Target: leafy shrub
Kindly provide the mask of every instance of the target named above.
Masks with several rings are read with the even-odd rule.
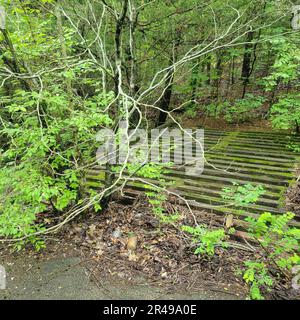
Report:
[[[289,94],[287,95],[281,96],[277,103],[274,104],[271,109],[271,119],[273,127],[279,129],[295,129],[299,125],[300,113],[300,94]]]
[[[223,188],[221,195],[223,199],[235,205],[243,207],[244,206],[253,203],[257,202],[260,196],[262,196],[265,192],[264,188],[260,185],[254,186],[252,184],[240,185],[234,182],[232,187],[227,187]]]
[[[230,123],[234,123],[245,122],[251,120],[251,118],[255,118],[257,113],[256,111],[260,108],[261,108],[264,102],[265,102],[265,98],[261,96],[256,96],[252,94],[246,94],[245,98],[243,99],[238,99],[227,108],[225,109],[224,113],[224,117],[226,121]]]
[[[189,118],[195,118],[197,115],[197,110],[198,106],[196,104],[192,104],[188,106],[185,110],[185,115]]]
[[[55,84],[50,90],[46,90],[42,93],[34,92],[29,93],[19,90],[9,99],[2,97],[2,102],[9,118],[15,122],[6,121],[0,131],[0,135],[6,142],[3,148],[0,163],[0,236],[10,238],[27,238],[23,243],[30,242],[39,247],[41,246],[40,237],[30,236],[45,229],[43,224],[37,225],[37,214],[42,214],[46,211],[53,210],[58,213],[80,200],[81,187],[80,182],[84,175],[84,171],[79,168],[94,159],[97,149],[96,134],[102,125],[112,124],[109,116],[100,110],[109,102],[112,95],[103,95],[101,100],[96,104],[84,105],[83,101],[78,100],[76,108],[70,109],[66,94]],[[36,108],[40,108],[40,115],[36,113]],[[47,114],[42,111],[47,109]]]
[[[161,224],[171,224],[177,222],[180,218],[180,214],[176,212],[172,214],[165,211],[164,204],[168,199],[168,195],[164,189],[173,184],[172,182],[168,182],[163,178],[163,174],[165,174],[168,172],[167,167],[173,165],[170,163],[161,164],[155,163],[149,163],[144,166],[140,171],[138,171],[137,175],[142,177],[147,178],[155,179],[157,184],[155,185],[144,184],[144,187],[149,190],[145,193],[148,198],[149,202],[152,206],[153,213],[159,220]]]
[[[263,103],[265,102],[265,98],[261,96],[256,96],[252,94],[247,94],[244,99],[237,99],[235,102],[225,101],[221,103],[211,104],[205,106],[206,114],[209,116],[218,118],[222,116],[227,122],[232,123],[246,122],[256,117],[258,109],[262,107]]]
[[[300,144],[294,143],[289,143],[287,146],[287,148],[291,150],[296,153],[300,153]]]
[[[288,213],[276,216],[269,213],[265,213],[256,218],[247,217],[247,221],[249,222],[249,233],[259,244],[261,248],[260,257],[258,260],[245,262],[246,269],[244,273],[244,278],[246,282],[251,284],[250,295],[251,299],[263,299],[262,288],[266,288],[271,289],[277,277],[287,277],[288,272],[290,272],[293,266],[300,265],[300,259],[299,255],[300,249],[300,230],[289,226],[289,222],[294,218],[294,214]]]
[[[178,213],[171,214],[167,213],[163,206],[166,201],[168,198],[167,196],[161,189],[157,188],[153,188],[153,191],[146,192],[147,197],[149,198],[149,202],[152,206],[154,215],[158,218],[161,224],[171,224],[177,222],[180,218],[180,214]]]
[[[265,85],[267,91],[275,91],[280,85],[287,86],[293,83],[293,92],[286,94],[281,94],[276,103],[271,106],[271,118],[274,128],[281,129],[298,129],[300,116],[300,97],[298,93],[300,52],[296,35],[290,35],[289,37],[279,36],[270,41],[276,54],[276,59],[272,67],[272,71],[270,75],[264,79]]]
[[[263,300],[264,298],[261,292],[261,288],[264,287],[268,289],[269,291],[273,284],[273,280],[270,276],[268,272],[268,270],[265,264],[260,262],[252,261],[247,261],[243,264],[245,264],[246,270],[244,273],[243,278],[244,279],[246,283],[250,285],[250,295],[251,299],[256,300]]]
[[[204,107],[206,114],[210,117],[218,118],[223,115],[224,115],[225,110],[226,110],[230,107],[230,103],[229,101],[225,101],[221,103],[213,103],[209,104]]]
[[[152,162],[141,164],[143,163],[127,163],[126,166],[128,173],[132,178],[137,177],[137,181],[139,182],[138,178],[148,179],[150,183],[141,183],[144,189],[146,189],[145,194],[148,198],[149,203],[152,207],[153,214],[158,218],[161,224],[171,224],[178,221],[180,217],[179,213],[170,214],[165,210],[164,205],[168,198],[166,190],[167,187],[173,184],[173,181],[168,182],[164,179],[163,175],[168,173],[168,169],[173,163],[152,163]],[[115,166],[112,170],[117,173],[121,170],[122,166]],[[151,183],[151,179],[155,180],[155,184]]]
[[[287,37],[283,35],[275,37],[269,40],[272,46],[272,50],[276,53],[276,59],[272,67],[272,71],[270,75],[264,79],[265,86],[268,91],[270,91],[277,87],[279,83],[287,84],[291,81],[298,80],[299,72],[300,52],[298,44],[298,39],[296,34]]]
[[[215,247],[218,246],[225,248],[227,247],[226,236],[224,229],[209,230],[204,226],[191,227],[189,226],[182,226],[182,230],[188,233],[192,236],[193,242],[197,247],[194,254],[206,254],[210,256],[215,255]]]
[[[257,218],[247,217],[246,220],[249,224],[248,232],[251,237],[255,239],[260,246],[260,248],[257,260],[244,262],[245,267],[243,277],[246,283],[250,285],[250,299],[264,300],[263,291],[271,291],[276,280],[286,276],[287,272],[295,265],[300,264],[300,257],[297,255],[300,250],[300,230],[289,226],[289,222],[294,218],[294,214],[290,213],[282,215],[273,215],[270,213],[264,213]],[[233,187],[223,189],[222,198],[231,203],[243,207],[251,203],[255,203],[265,191],[261,185],[255,186],[249,184],[242,186],[235,183]],[[277,271],[274,277],[274,270]]]

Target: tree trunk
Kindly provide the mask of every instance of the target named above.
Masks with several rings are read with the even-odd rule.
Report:
[[[198,87],[202,85],[199,80],[200,63],[199,59],[195,67],[193,68],[191,76],[191,86],[192,90],[191,97],[191,106],[194,107],[196,103],[197,95],[197,91]],[[202,63],[201,70],[202,68],[201,72],[204,73],[205,71],[205,65],[203,64]]]
[[[158,126],[163,125],[166,121],[171,101],[172,95],[175,72],[173,65],[176,60],[177,56],[177,50],[179,46],[180,42],[181,36],[180,32],[177,32],[176,38],[173,49],[170,55],[169,64],[169,70],[166,77],[165,82],[165,86],[163,94],[159,104],[160,111],[157,123]]]
[[[213,87],[213,93],[212,95],[214,99],[218,100],[219,96],[219,92],[221,80],[222,75],[223,71],[222,60],[222,55],[220,52],[217,56],[217,61],[215,69],[216,69],[216,79],[214,80]]]
[[[199,66],[198,62],[197,64],[193,69],[191,75],[191,83],[190,81],[192,91],[191,96],[191,100],[195,102],[196,96],[198,85],[199,67]]]
[[[115,113],[116,124],[115,131],[117,131],[119,127],[119,123],[120,119],[119,111],[121,107],[120,102],[119,96],[120,92],[120,87],[122,84],[122,35],[125,23],[125,21],[128,9],[128,0],[123,0],[123,5],[122,12],[119,18],[116,22],[115,41],[115,74],[114,78],[115,92],[115,96],[117,100],[116,103],[116,115]],[[112,171],[111,164],[107,162],[106,166],[105,183],[105,188],[111,187],[115,180],[115,175]],[[104,195],[101,205],[103,209],[109,204],[111,197],[111,192],[108,193]]]
[[[208,59],[206,66],[207,78],[206,84],[209,86],[211,85],[211,56],[209,56]]]
[[[246,93],[247,86],[249,82],[249,78],[251,74],[251,64],[252,50],[253,44],[251,43],[253,40],[254,36],[254,32],[250,32],[247,34],[246,45],[245,43],[243,62],[242,69],[242,73],[241,77],[243,82],[243,89],[242,98],[244,98]]]
[[[159,114],[158,122],[158,126],[159,126],[165,123],[168,115],[167,112],[169,111],[170,101],[171,103],[173,85],[174,77],[174,70],[175,69],[171,68],[167,75],[165,83],[165,87],[163,95],[159,104],[159,107],[161,110]],[[172,60],[171,67],[173,63],[173,61]]]
[[[128,52],[128,58],[127,60],[129,68],[130,69],[128,78],[130,95],[135,98],[139,90],[139,85],[137,84],[138,74],[137,58],[136,51],[136,29],[138,22],[138,13],[136,9],[134,1],[132,1],[130,5],[129,18],[129,24],[130,38]],[[131,125],[135,126],[139,123],[140,119],[140,113],[136,110],[134,110],[131,116]]]
[[[231,71],[231,85],[234,85],[235,83],[235,57],[232,58]]]
[[[6,29],[1,29],[5,42],[9,49],[11,53],[13,59],[9,59],[4,56],[2,58],[4,62],[13,72],[17,74],[21,74],[21,65],[17,57],[17,55],[14,46],[8,33]],[[19,80],[23,90],[27,91],[31,91],[31,87],[27,81],[25,79],[19,78]]]

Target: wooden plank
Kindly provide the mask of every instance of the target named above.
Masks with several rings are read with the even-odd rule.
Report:
[[[255,132],[229,132],[206,130],[204,147],[207,161],[203,173],[197,177],[186,175],[184,168],[179,169],[175,166],[169,169],[167,174],[162,175],[168,181],[174,181],[172,188],[188,199],[194,208],[215,212],[219,215],[231,213],[242,218],[249,216],[255,216],[266,211],[277,214],[285,212],[281,207],[283,196],[289,185],[295,181],[295,168],[300,159],[300,155],[292,152],[285,147],[291,141],[300,143],[300,137],[288,137],[284,134],[274,134]],[[231,186],[233,182],[241,184],[261,184],[266,191],[255,204],[251,204],[245,209],[234,207],[227,207],[227,202],[221,197],[223,187]],[[88,170],[87,184],[96,189],[103,187],[104,174],[105,170],[100,166],[95,166],[92,170]],[[137,182],[130,182],[127,189],[145,192],[145,184]],[[180,150],[171,151],[171,160],[175,154],[179,154]],[[300,216],[292,223],[299,225]],[[156,184],[156,180],[146,179],[151,183]],[[217,170],[208,164],[212,164],[219,169]],[[196,150],[194,146],[189,150]]]

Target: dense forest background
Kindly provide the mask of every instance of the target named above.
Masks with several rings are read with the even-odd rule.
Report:
[[[85,184],[86,170],[96,164],[95,155],[100,142],[95,138],[99,129],[108,128],[118,132],[119,120],[125,121],[128,130],[134,128],[154,128],[159,126],[202,127],[206,119],[231,126],[258,125],[261,130],[284,130],[292,134],[299,134],[300,126],[299,64],[300,60],[299,11],[296,1],[258,0],[164,0],[0,0],[2,13],[6,13],[6,20],[1,23],[0,42],[0,235],[8,241],[18,240],[18,248],[29,242],[39,249],[45,247],[41,235],[56,231],[76,217],[92,208],[97,212],[106,207],[112,194],[122,189],[129,179],[123,175],[125,168],[134,175],[139,171],[140,176],[159,180],[162,169],[149,163],[141,167],[126,164],[115,170],[107,166],[105,185],[101,191],[90,190]],[[44,212],[55,213],[56,222],[48,225]],[[159,205],[165,198],[156,199],[151,202]],[[289,146],[295,151],[300,151],[300,145]],[[161,215],[161,207],[155,211]]]

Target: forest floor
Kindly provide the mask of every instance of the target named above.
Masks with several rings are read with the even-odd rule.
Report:
[[[10,247],[0,247],[0,265],[5,266],[8,276],[7,290],[0,292],[0,299],[151,299],[246,299],[249,290],[239,273],[243,266],[244,261],[257,258],[248,243],[242,240],[238,241],[231,240],[229,249],[216,248],[216,254],[212,257],[194,255],[195,248],[190,239],[174,225],[161,225],[159,221],[153,214],[152,209],[142,194],[136,199],[125,202],[117,198],[112,201],[107,209],[102,214],[89,213],[68,225],[57,234],[47,239],[47,248],[38,253],[33,250],[29,250],[13,253]],[[194,123],[185,122],[185,127],[198,127],[202,125],[207,128],[215,128],[229,130],[269,131],[270,125],[265,120],[253,126],[250,124],[237,127],[212,121],[208,118],[200,118]],[[206,211],[199,211],[195,213],[198,222],[215,227],[223,227],[225,222]],[[293,299],[296,295],[284,284],[275,288],[273,292],[265,296],[269,299]],[[288,192],[288,209],[300,212],[300,186],[296,186]],[[167,210],[181,213],[181,223],[185,225],[193,225],[193,218],[185,207],[172,207],[177,205],[170,201]],[[137,248],[132,251],[128,250],[127,243],[131,235],[137,236]],[[57,222],[50,214],[47,220],[50,226]]]
[[[91,214],[83,219],[74,222],[54,238],[48,240],[46,249],[38,253],[31,251],[12,253],[10,248],[2,248],[0,255],[0,264],[6,267],[8,275],[8,287],[6,291],[0,291],[0,299],[134,299],[234,299],[244,299],[247,294],[247,288],[235,273],[236,264],[240,259],[238,250],[228,253],[220,251],[216,257],[210,260],[197,258],[191,251],[191,243],[184,237],[182,233],[170,226],[159,230],[159,221],[154,218],[149,206],[143,199],[139,199],[131,205],[115,202],[102,214],[97,215]],[[134,233],[138,238],[138,244],[136,249],[133,253],[126,248],[127,239],[129,233]]]
[[[68,226],[53,238],[48,239],[46,249],[38,253],[31,251],[12,253],[10,248],[1,248],[0,263],[7,268],[8,278],[8,290],[0,292],[0,299],[142,299],[197,299],[201,300],[210,299],[243,299],[247,297],[248,289],[237,271],[243,267],[243,261],[253,258],[254,253],[241,246],[238,242],[231,241],[232,246],[227,249],[217,248],[216,253],[212,258],[193,255],[194,248],[192,243],[182,232],[171,225],[160,227],[159,221],[154,217],[148,204],[142,196],[131,203],[121,203],[116,199],[103,214],[96,215],[91,213]],[[266,297],[269,299],[295,299],[288,287],[280,286],[271,294]],[[204,212],[198,212],[197,221],[216,226],[216,222],[211,215]],[[127,239],[133,233],[138,239],[136,250],[132,251],[127,249]],[[187,210],[181,209],[183,223],[191,223],[192,218]]]

